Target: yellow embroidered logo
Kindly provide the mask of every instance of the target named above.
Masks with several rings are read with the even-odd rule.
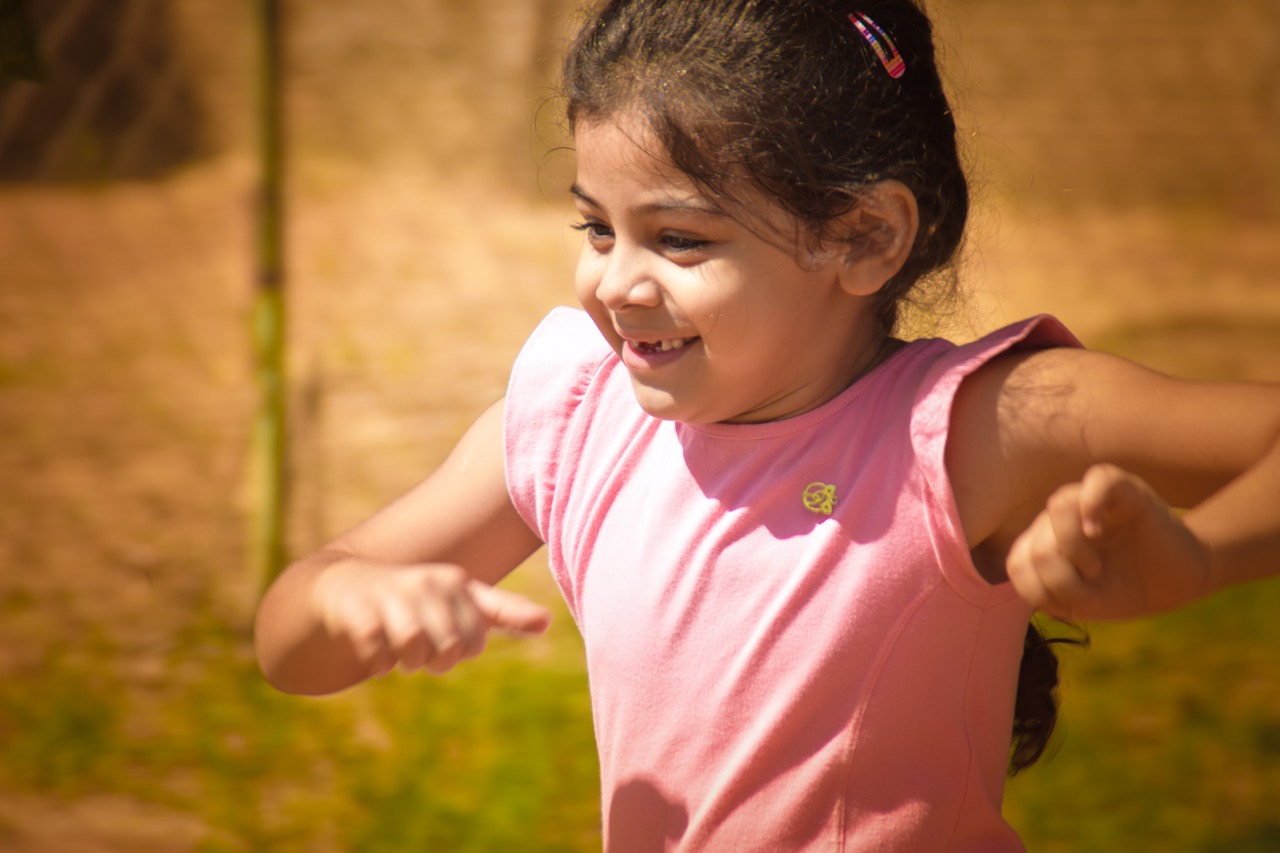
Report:
[[[818,482],[807,485],[802,495],[804,506],[810,511],[826,515],[831,515],[835,504],[838,502],[835,486]]]

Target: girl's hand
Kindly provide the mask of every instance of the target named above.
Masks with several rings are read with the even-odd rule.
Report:
[[[1144,481],[1112,465],[1094,465],[1079,482],[1061,487],[1050,497],[1045,508],[1011,548],[1007,560],[1008,576],[1022,598],[1038,609],[1060,619],[1122,619],[1167,612],[1212,592],[1211,552]]]
[[[537,633],[546,629],[550,616],[545,608],[517,594],[476,581],[459,567],[445,564],[401,566],[346,560],[329,565],[316,580],[312,599],[328,636],[346,642],[367,676],[383,675],[397,666],[408,672],[422,668],[438,673],[446,672],[463,659],[474,657],[482,651],[490,628],[517,633]]]

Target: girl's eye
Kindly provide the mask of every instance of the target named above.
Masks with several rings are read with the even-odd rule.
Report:
[[[602,223],[593,221],[584,221],[570,226],[573,230],[585,233],[589,242],[595,243],[612,238],[612,231]]]
[[[674,235],[667,235],[662,238],[665,245],[672,251],[676,253],[685,253],[694,252],[709,246],[709,241]]]
[[[666,233],[657,238],[661,246],[668,252],[674,255],[692,254],[710,246],[710,241]],[[586,220],[569,226],[574,230],[585,233],[588,243],[598,248],[606,247],[615,237],[613,230],[607,225],[598,221]]]

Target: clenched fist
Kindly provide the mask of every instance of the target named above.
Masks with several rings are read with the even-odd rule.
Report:
[[[1057,618],[1072,620],[1133,618],[1173,610],[1212,592],[1211,552],[1143,480],[1113,465],[1094,465],[1079,482],[1060,487],[1049,499],[1045,508],[1015,542],[1008,555],[1007,575],[1022,598],[1033,606]]]

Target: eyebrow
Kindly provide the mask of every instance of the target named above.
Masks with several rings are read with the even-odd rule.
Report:
[[[723,209],[708,202],[698,199],[675,199],[668,201],[658,201],[643,205],[637,208],[637,212],[645,214],[657,213],[674,211],[679,212],[690,212],[718,218],[732,218]],[[570,193],[587,204],[603,210],[602,205],[589,195],[576,183],[576,182],[570,186]]]

